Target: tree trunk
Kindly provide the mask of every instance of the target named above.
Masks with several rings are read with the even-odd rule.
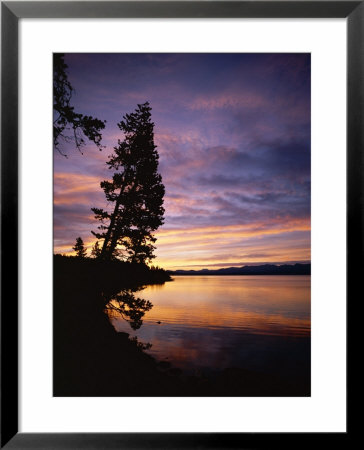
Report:
[[[114,232],[112,235],[111,242],[107,251],[108,251],[108,255],[111,260],[111,258],[113,253],[116,247],[119,236]],[[115,208],[114,213],[112,216],[113,222],[113,228],[118,214],[118,209]],[[130,191],[131,192],[135,192],[137,185],[135,182]],[[120,195],[124,192],[125,187],[125,185],[119,195],[120,199]],[[118,207],[119,207],[120,206],[119,199],[117,201],[118,203]],[[109,242],[110,240],[110,235],[108,238]],[[111,223],[110,221],[110,225],[111,227]]]
[[[124,186],[121,190],[118,198],[115,205],[114,211],[111,217],[109,227],[106,234],[103,244],[100,257],[102,258],[100,259],[110,259],[111,257],[112,252],[107,255],[107,250],[108,244],[110,240],[117,216],[118,211],[120,204],[120,197],[124,190]]]

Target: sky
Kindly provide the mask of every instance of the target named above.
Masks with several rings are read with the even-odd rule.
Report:
[[[114,147],[123,136],[117,125],[125,114],[133,112],[139,103],[150,102],[157,149],[159,153],[159,168],[166,190],[164,202],[166,222],[155,233],[157,238],[154,265],[173,270],[229,267],[265,263],[310,262],[310,54],[165,54],[106,54],[65,54],[65,61],[68,66],[68,78],[75,90],[72,100],[75,111],[107,121],[102,142],[106,147],[100,152],[94,144],[88,143],[81,154],[73,146],[63,146],[67,159],[54,149],[54,253],[72,254],[76,238],[80,235],[90,251],[95,239],[90,230],[96,231],[99,224],[90,208],[95,207],[111,210],[100,187],[100,181],[112,178],[112,173],[105,164]]]

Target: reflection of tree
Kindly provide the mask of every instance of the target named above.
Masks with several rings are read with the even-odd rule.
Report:
[[[128,322],[133,330],[136,330],[140,328],[143,322],[142,320],[146,312],[150,310],[154,305],[149,301],[135,296],[132,290],[128,290],[124,289],[119,293],[112,297],[106,306],[107,313],[111,316],[115,314],[121,317]]]
[[[139,339],[135,336],[136,337],[129,338],[129,341],[133,343],[138,349],[143,350],[149,350],[152,346],[152,344],[150,343],[144,343],[138,340]]]

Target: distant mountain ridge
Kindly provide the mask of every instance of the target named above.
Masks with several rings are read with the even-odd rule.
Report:
[[[297,263],[290,265],[286,264],[282,265],[266,264],[255,266],[251,266],[233,267],[218,269],[185,270],[167,271],[170,275],[311,275],[311,264],[301,264]]]

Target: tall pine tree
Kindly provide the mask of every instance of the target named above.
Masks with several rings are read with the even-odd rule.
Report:
[[[165,191],[161,176],[158,172],[158,162],[159,156],[154,143],[154,124],[151,120],[151,108],[148,102],[138,105],[137,109],[131,114],[126,114],[118,125],[124,136],[124,140],[118,140],[118,146],[114,148],[114,153],[110,155],[107,163],[110,169],[115,171],[112,181],[104,181],[100,184],[105,193],[107,201],[115,205],[112,214],[100,208],[92,208],[96,218],[102,222],[99,228],[100,232],[92,233],[99,239],[104,239],[100,257],[107,260],[112,259],[118,251],[117,246],[121,247],[124,258],[130,262],[145,263],[154,258],[153,252],[156,239],[153,234],[163,223],[164,217],[163,199]]]

